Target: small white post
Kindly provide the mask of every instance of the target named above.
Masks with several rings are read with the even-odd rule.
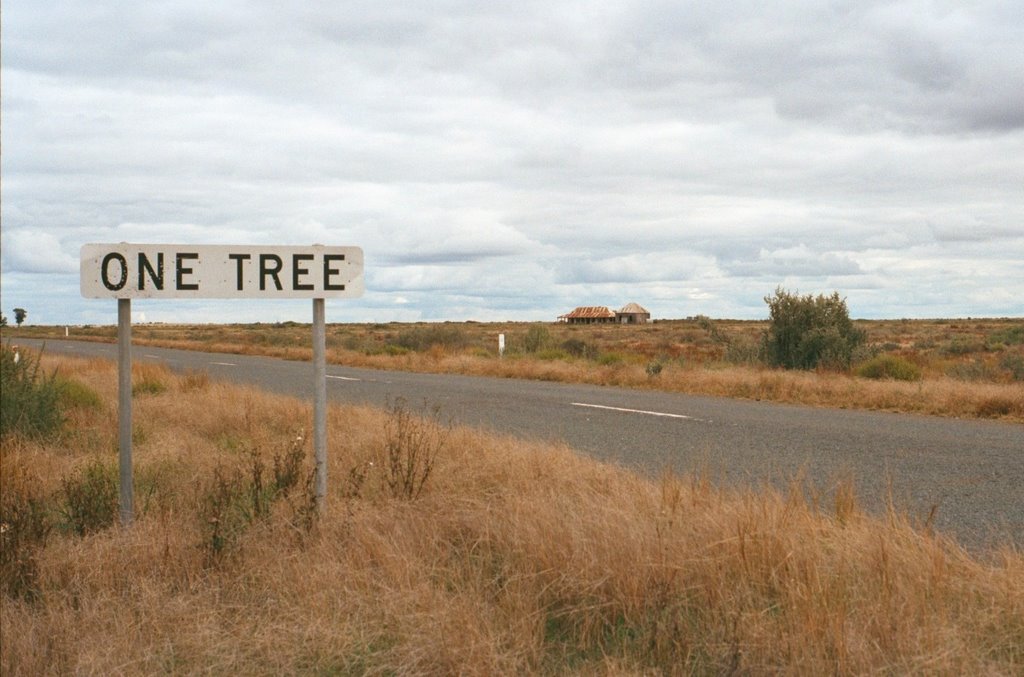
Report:
[[[133,520],[133,480],[132,457],[132,366],[131,343],[131,299],[121,297],[118,301],[118,348],[119,404],[118,412],[119,426],[119,495],[120,521],[123,526],[129,526]]]
[[[499,357],[503,357],[505,349],[505,335],[502,333],[498,335],[498,347]]]
[[[326,423],[327,413],[325,335],[325,300],[321,298],[313,298],[313,326],[312,330],[314,377],[314,415],[313,430],[315,465],[315,497],[318,512],[323,513],[327,488],[327,446]]]
[[[67,325],[65,328],[65,337],[68,337],[69,335],[69,328]]]

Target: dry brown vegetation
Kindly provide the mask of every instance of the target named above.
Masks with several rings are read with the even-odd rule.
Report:
[[[766,368],[758,359],[758,344],[768,322],[716,320],[693,318],[638,326],[604,325],[576,326],[545,323],[495,323],[343,324],[328,327],[328,358],[331,363],[377,368],[603,384],[843,408],[854,408],[1024,422],[1024,319],[904,320],[856,322],[869,338],[849,371],[800,372]],[[286,323],[246,325],[144,325],[133,330],[138,344],[306,359],[311,355],[309,325]],[[114,327],[75,328],[74,337],[113,341]],[[22,328],[19,335],[63,336],[63,328]],[[506,334],[508,349],[503,359],[498,359],[497,334]],[[899,369],[871,371],[881,356]]]
[[[112,524],[106,475],[116,476],[116,372],[110,362],[48,359],[75,388],[64,396],[69,420],[61,433],[40,442],[9,434],[2,442],[3,595],[0,610],[0,671],[5,675],[88,674],[807,674],[1021,674],[1024,669],[1024,555],[1006,550],[974,556],[942,537],[912,529],[899,515],[871,519],[858,509],[850,486],[821,512],[796,484],[790,493],[726,491],[695,475],[651,481],[555,447],[528,444],[407,417],[415,436],[395,433],[396,412],[334,406],[329,419],[331,480],[326,512],[319,519],[310,510],[307,449],[301,431],[312,420],[308,407],[297,401],[150,368],[135,374],[136,523],[126,530]],[[414,439],[437,453],[416,496],[390,487],[387,454],[407,453]]]

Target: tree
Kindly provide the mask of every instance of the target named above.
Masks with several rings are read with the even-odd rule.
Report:
[[[854,327],[849,315],[845,300],[836,292],[829,296],[800,296],[778,287],[773,296],[764,297],[770,311],[770,325],[764,335],[762,344],[766,361],[773,365],[791,369],[813,369],[820,366],[836,368],[849,368],[856,348],[865,341],[865,333]]]
[[[1,311],[0,313],[0,327],[6,327],[8,323],[7,318]]]
[[[27,311],[22,308],[14,308],[13,312],[14,312],[16,324],[20,327],[24,322],[27,315]]]

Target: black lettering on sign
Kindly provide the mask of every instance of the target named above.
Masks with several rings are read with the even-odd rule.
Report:
[[[147,271],[156,289],[163,290],[164,286],[164,257],[163,252],[157,253],[157,265],[155,271],[145,253],[141,252],[138,255],[138,288],[141,290],[145,289],[145,279]]]
[[[341,254],[325,254],[323,265],[324,291],[345,291],[345,284],[331,283],[331,277],[340,274],[340,270],[331,267],[332,261],[345,261],[345,255]]]
[[[236,289],[240,291],[243,290],[243,282],[244,278],[243,273],[243,262],[250,259],[252,255],[246,254],[229,254],[228,258],[236,261],[237,266],[236,285]]]
[[[314,260],[314,255],[310,254],[293,254],[293,263],[292,278],[294,290],[314,290],[314,284],[310,283],[300,283],[300,275],[304,276],[309,274],[309,268],[299,266],[301,262]]]
[[[279,256],[272,254],[260,254],[260,280],[259,287],[261,291],[266,290],[266,283],[267,277],[271,277],[277,290],[282,290],[282,285],[279,278],[279,274],[283,266],[282,260]]]
[[[189,283],[184,281],[184,276],[193,274],[193,269],[184,265],[185,261],[199,259],[199,254],[195,252],[189,252],[185,253],[178,253],[176,256],[176,286],[177,290],[199,290],[199,283]]]
[[[128,274],[126,259],[120,253],[113,252],[108,254],[103,258],[101,268],[101,279],[105,287],[110,290],[115,291],[121,290],[126,285]],[[116,260],[120,266],[120,277],[118,283],[112,283],[109,276],[109,266],[111,262]]]

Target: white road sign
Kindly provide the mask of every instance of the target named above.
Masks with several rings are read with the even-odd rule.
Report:
[[[80,250],[80,284],[82,296],[89,298],[254,298],[276,299],[313,298],[352,298],[361,296],[364,290],[362,249],[358,247],[311,246],[196,245],[119,243],[115,244],[86,244]]]

